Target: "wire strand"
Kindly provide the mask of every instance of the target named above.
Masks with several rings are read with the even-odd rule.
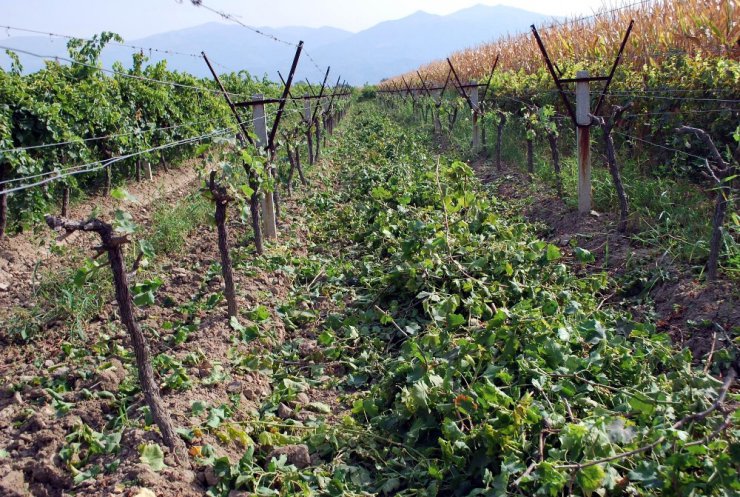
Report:
[[[201,124],[208,122],[212,122],[218,119],[204,120],[184,123],[177,125],[148,129],[138,129],[135,131],[123,133],[118,133],[82,139],[51,143],[12,148],[8,149],[0,150],[0,153],[16,153],[24,151],[74,144],[81,144],[89,142],[138,134],[151,133],[158,131],[176,129],[187,126]]]
[[[253,26],[244,23],[235,16],[226,12],[211,7],[200,1],[197,5],[225,19],[235,23],[259,35],[288,46],[298,47],[298,43],[287,41]],[[321,69],[312,56],[308,52],[304,46],[303,52],[311,62],[319,73],[322,73]]]
[[[39,186],[68,177],[80,174],[98,171],[123,160],[155,151],[170,148],[200,141],[223,134],[229,130],[220,130],[220,131],[189,138],[129,154],[80,166],[78,167],[98,165],[94,167],[85,167],[82,169],[69,171],[64,174],[58,174],[52,177],[31,184],[18,186],[13,188],[1,191],[4,194],[11,194]]]
[[[195,58],[202,58],[201,54],[183,52],[175,50],[141,46],[108,40],[107,44],[129,48],[141,52],[147,51],[151,54],[153,52],[171,55],[185,56]],[[10,37],[10,30],[14,31],[23,32],[61,38],[71,40],[77,39],[85,41],[94,41],[90,38],[64,34],[17,27],[5,25],[0,25],[0,29],[5,29]],[[232,72],[236,71],[218,62],[211,59],[212,63]]]
[[[704,161],[706,161],[706,157],[703,157],[680,150],[670,147],[653,142],[631,135],[614,130],[612,132],[616,134],[627,138],[632,139],[666,150],[681,154]]]
[[[95,161],[85,164],[72,166],[65,168],[57,168],[43,173],[39,173],[34,175],[17,177],[9,180],[0,181],[0,185],[8,184],[21,181],[24,181],[41,177],[60,174],[59,173],[86,167],[92,165],[98,164],[110,159],[105,159],[100,161]],[[246,120],[239,123],[236,126],[247,123],[253,123],[257,120],[253,117],[252,119]],[[276,116],[276,112],[265,114],[265,118]],[[141,154],[148,153],[152,150],[145,150]],[[8,191],[7,190],[2,192],[4,193]],[[233,127],[235,125],[229,125]]]

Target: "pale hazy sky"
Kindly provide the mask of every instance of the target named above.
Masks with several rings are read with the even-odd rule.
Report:
[[[297,25],[314,27],[331,26],[354,31],[362,30],[382,21],[400,18],[420,10],[437,14],[446,14],[477,4],[494,5],[503,4],[549,15],[587,15],[605,4],[609,6],[621,5],[624,0],[267,0],[203,0],[206,5],[239,17],[246,25],[278,27]],[[189,0],[178,3],[174,0],[0,0],[0,24],[80,36],[89,36],[104,30],[115,31],[127,39],[132,39],[220,20],[219,16],[201,8],[194,7]],[[8,34],[18,36],[17,32],[4,33],[0,32],[0,39]]]

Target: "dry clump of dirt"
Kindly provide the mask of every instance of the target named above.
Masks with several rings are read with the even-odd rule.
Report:
[[[616,232],[618,217],[617,213],[597,213],[581,216],[548,188],[534,187],[528,177],[509,164],[499,171],[486,160],[479,160],[471,165],[482,182],[495,184],[497,196],[503,199],[521,200],[527,199],[528,206],[522,214],[527,220],[545,225],[541,235],[546,240],[561,247],[566,256],[576,261],[571,248],[575,246],[589,250],[596,259],[589,265],[574,263],[575,271],[584,274],[595,270],[606,271],[612,278],[623,279],[636,268],[668,275],[645,287],[639,285],[633,290],[627,289],[625,294],[607,296],[607,301],[630,312],[637,318],[654,317],[659,331],[668,333],[679,348],[689,347],[697,363],[713,350],[732,345],[731,329],[740,325],[740,293],[731,281],[722,280],[709,284],[702,282],[692,268],[675,261],[667,261],[657,249],[640,245],[629,236],[637,227],[629,226],[626,235]],[[631,292],[641,295],[640,301],[635,301]],[[648,299],[651,305],[643,304]]]

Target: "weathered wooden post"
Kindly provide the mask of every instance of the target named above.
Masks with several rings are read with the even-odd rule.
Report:
[[[320,95],[315,104],[316,105],[314,114],[313,119],[315,135],[314,137],[315,143],[314,160],[318,162],[321,152],[321,136],[322,132],[321,125],[321,116],[317,115],[317,111],[322,110],[322,99]]]
[[[591,168],[590,135],[591,117],[590,106],[589,71],[578,71],[576,79],[576,114],[577,136],[578,164],[578,208],[579,214],[589,214],[592,208],[591,193]]]
[[[7,215],[8,211],[7,198],[7,194],[3,193],[6,188],[4,185],[0,184],[0,241],[5,237],[7,225]],[[9,167],[5,163],[0,163],[0,181],[5,181],[10,172]]]
[[[312,133],[312,111],[311,106],[310,97],[307,92],[304,96],[304,117],[307,127],[306,133],[309,165],[314,165],[314,155]]]
[[[69,209],[70,195],[70,186],[65,184],[63,188],[62,197],[62,202],[61,213],[62,217],[66,217]]]
[[[479,118],[480,114],[479,109],[479,92],[477,86],[473,86],[470,90],[470,99],[472,106],[472,147],[474,153],[478,153],[480,149],[480,133]]]
[[[261,210],[264,236],[268,239],[277,239],[277,233],[273,193],[268,191],[264,191],[261,197]],[[263,151],[268,145],[267,127],[264,104],[260,103],[253,104],[253,118],[257,140],[257,146]],[[259,101],[263,100],[263,95],[258,94],[253,97],[254,101]],[[270,168],[267,164],[265,168]]]

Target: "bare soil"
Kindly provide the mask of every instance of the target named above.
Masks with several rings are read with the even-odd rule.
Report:
[[[39,275],[52,270],[62,263],[59,258],[52,257],[49,249],[51,241],[58,236],[45,226],[39,225],[32,230],[0,240],[0,309],[16,306],[26,307],[32,300],[33,290],[38,284]],[[151,210],[158,203],[168,198],[180,198],[185,191],[189,191],[197,177],[195,162],[191,160],[176,168],[171,168],[156,175],[152,181],[132,182],[126,188],[129,193],[138,199],[139,203],[126,203],[125,208],[139,223],[145,225],[149,223]],[[121,208],[123,202],[110,197],[96,195],[77,203],[71,204],[67,217],[71,219],[86,219],[94,209],[98,209],[100,217],[109,219],[114,211]],[[90,237],[80,232],[76,232],[59,242],[63,245],[88,248],[94,245]]]
[[[203,496],[214,479],[206,467],[181,468],[164,447],[166,468],[156,472],[140,461],[140,446],[149,443],[163,444],[156,430],[144,425],[140,393],[122,411],[111,395],[137,382],[132,357],[121,355],[130,349],[127,336],[118,323],[113,296],[100,315],[85,326],[85,341],[73,340],[63,326],[56,328],[26,344],[10,339],[0,330],[0,341],[5,342],[0,360],[0,450],[0,495],[17,496],[110,495],[134,497],[146,488],[158,496]],[[274,389],[270,375],[238,367],[237,358],[274,349],[293,341],[306,368],[323,360],[316,344],[316,323],[287,332],[277,310],[293,292],[293,278],[281,270],[269,271],[254,266],[234,272],[238,306],[242,312],[264,305],[271,317],[260,326],[263,335],[247,344],[230,327],[224,301],[212,310],[196,311],[196,328],[181,345],[173,345],[164,323],[184,320],[180,306],[193,302],[195,295],[221,291],[221,276],[206,277],[208,266],[219,261],[214,227],[202,226],[191,232],[182,251],[163,261],[153,271],[164,280],[155,304],[139,311],[137,318],[150,342],[153,357],[164,353],[182,363],[193,386],[179,391],[165,387],[166,372],[159,372],[163,398],[176,427],[193,429],[203,426],[206,414],[194,416],[191,407],[194,401],[204,401],[208,406],[237,405],[227,423],[248,424]],[[0,295],[0,308],[30,306],[36,278],[69,262],[69,258],[49,254],[50,229],[11,238],[2,244],[1,278],[12,283]],[[123,431],[119,452],[92,456],[84,468],[99,465],[102,474],[75,484],[75,472],[60,455],[83,425],[103,434],[118,415],[133,421]],[[128,191],[142,202],[128,209],[138,224],[147,224],[152,207],[166,198],[180,198],[197,188],[193,165],[157,176],[154,183],[129,186]],[[321,417],[332,419],[347,409],[341,402],[330,377],[326,376],[283,409],[281,417],[304,421]],[[279,245],[269,249],[299,256],[306,254],[306,232],[299,222],[301,211],[299,194],[284,201]],[[192,451],[211,444],[219,455],[238,461],[246,449],[239,441],[221,439],[216,431],[198,431],[194,440],[188,444]],[[239,246],[250,230],[241,223],[235,206],[228,216],[232,251],[248,261],[253,258],[251,246]],[[101,208],[103,218],[115,209],[109,199],[96,198],[75,207],[70,217],[82,217],[94,207]],[[75,234],[64,241],[78,252],[90,250],[91,238]],[[331,406],[331,414],[318,414],[302,409],[315,401]],[[323,317],[330,311],[325,301],[307,303]],[[304,446],[296,446],[296,458],[305,463]],[[224,376],[216,381],[207,380],[219,371]],[[81,458],[87,454],[84,443]]]

